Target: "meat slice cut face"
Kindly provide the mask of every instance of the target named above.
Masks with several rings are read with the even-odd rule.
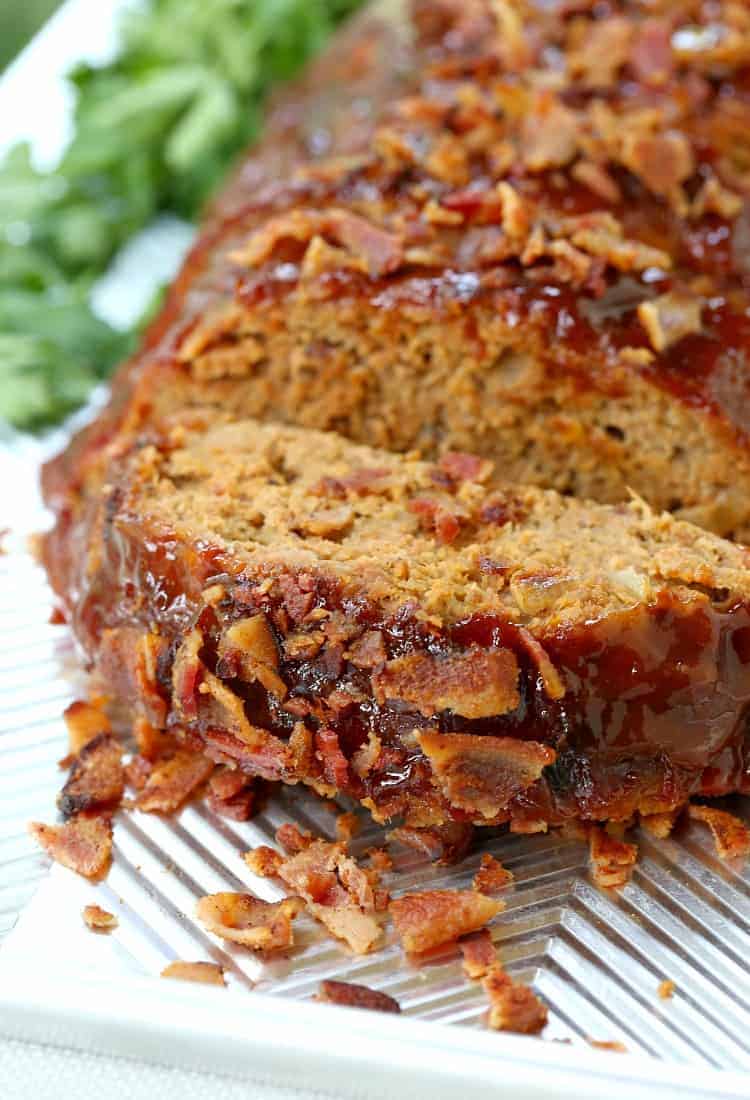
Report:
[[[522,832],[575,818],[597,821],[669,813],[692,796],[742,789],[745,778],[745,729],[750,690],[750,592],[746,550],[667,515],[655,515],[640,501],[614,506],[589,504],[548,491],[504,485],[490,467],[466,454],[451,461],[472,476],[445,484],[444,466],[355,445],[331,433],[198,416],[176,416],[164,435],[117,457],[89,517],[89,551],[80,561],[82,598],[69,609],[79,637],[111,694],[129,697],[139,712],[168,731],[187,760],[197,750],[229,768],[214,781],[241,786],[253,776],[309,785],[326,796],[344,792],[365,804],[379,821],[402,815],[410,829],[509,823]],[[462,514],[460,531],[447,543],[412,504],[439,495],[442,509]],[[335,484],[335,522],[331,520],[330,485]]]

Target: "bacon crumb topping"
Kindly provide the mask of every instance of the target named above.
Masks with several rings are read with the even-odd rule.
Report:
[[[548,1022],[548,1009],[529,986],[514,981],[498,964],[492,968],[484,979],[483,984],[489,998],[490,1006],[486,1024],[492,1029],[525,1034],[539,1034]]]
[[[332,980],[326,980],[320,983],[318,993],[313,999],[321,1003],[328,1003],[391,1013],[400,1013],[400,1006],[395,999],[386,994],[363,985]]]
[[[657,991],[659,999],[670,999],[672,998],[676,988],[675,982],[665,978],[659,985]]]
[[[409,954],[421,954],[436,947],[455,941],[462,935],[479,929],[504,909],[504,903],[473,891],[444,890],[404,895],[391,901],[389,910],[404,951]]]
[[[750,829],[736,816],[724,810],[701,804],[689,804],[687,813],[690,819],[704,822],[711,831],[719,856],[723,859],[731,859],[747,856],[750,852]]]
[[[630,878],[637,858],[638,850],[637,846],[619,840],[612,836],[601,826],[591,825],[588,829],[592,875],[596,885],[605,888],[622,887]]]
[[[653,836],[659,839],[666,839],[671,835],[676,823],[682,812],[682,806],[679,809],[640,816],[640,825],[649,833]]]
[[[459,862],[469,851],[474,835],[474,825],[462,822],[447,822],[443,824],[419,828],[400,826],[389,832],[388,839],[404,845],[424,855],[430,860],[441,865],[448,865]]]
[[[105,713],[98,707],[89,702],[79,700],[70,704],[63,713],[64,720],[67,728],[69,741],[69,753],[76,755],[83,749],[85,745],[99,735],[111,733],[111,724]]]
[[[232,892],[221,892],[203,897],[197,902],[196,915],[207,930],[223,938],[255,950],[267,952],[283,950],[294,945],[292,922],[301,911],[301,901],[296,898],[288,898],[278,902],[271,903],[247,894]]]
[[[518,684],[518,667],[513,653],[508,650],[486,650],[471,646],[464,654],[440,658],[427,653],[413,653],[390,661],[372,677],[374,693],[379,703],[392,699],[413,703],[426,718],[447,709],[471,719],[500,715],[516,709],[519,703]]]
[[[109,932],[116,928],[118,924],[117,917],[95,904],[91,904],[84,907],[82,915],[85,924],[92,930],[102,932]]]
[[[83,811],[114,809],[120,801],[124,792],[125,778],[122,762],[122,746],[111,733],[103,732],[84,743],[73,762],[70,774],[58,797],[58,807],[65,818]]]
[[[179,960],[175,960],[162,970],[160,976],[164,978],[190,981],[221,986],[226,986],[223,968],[218,964],[205,961],[198,961],[192,962]]]
[[[294,823],[284,823],[275,831],[275,839],[284,849],[287,854],[294,855],[307,849],[316,839],[311,832],[302,830]]]
[[[136,801],[137,808],[145,812],[156,812],[169,813],[176,810],[208,779],[214,768],[213,763],[205,757],[185,749],[179,749],[172,757],[156,765],[149,774],[143,788],[138,795]]]
[[[245,862],[251,870],[260,877],[278,877],[280,868],[285,858],[274,849],[265,845],[261,845],[245,853],[243,857]]]

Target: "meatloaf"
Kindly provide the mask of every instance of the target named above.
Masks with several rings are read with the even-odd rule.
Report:
[[[400,814],[413,827],[455,821],[536,830],[571,818],[616,819],[671,810],[691,796],[749,788],[746,728],[750,689],[750,578],[747,550],[634,500],[614,505],[589,504],[546,490],[502,485],[486,458],[451,452],[435,463],[350,443],[336,434],[184,412],[110,463],[73,556],[76,561],[70,619],[108,693],[131,701],[142,722],[170,730],[214,759],[266,779],[307,783],[326,796],[344,792],[365,804],[380,821]]]
[[[381,4],[343,32],[344,36],[274,111],[266,139],[235,174],[211,215],[140,355],[118,376],[110,408],[46,475],[47,495],[67,525],[74,522],[89,483],[101,477],[108,445],[121,446],[176,407],[206,408],[320,429],[399,452],[418,448],[428,460],[455,449],[491,457],[510,479],[608,503],[626,499],[631,488],[652,505],[727,536],[750,538],[750,371],[747,360],[750,343],[750,14],[746,5],[722,0],[605,0],[416,0]]]

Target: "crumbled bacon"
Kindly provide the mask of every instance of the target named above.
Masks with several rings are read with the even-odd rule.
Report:
[[[432,766],[437,780],[449,803],[461,809],[481,814],[486,818],[494,818],[507,807],[511,799],[538,780],[544,768],[554,762],[556,755],[552,748],[538,742],[488,735],[456,734],[425,730],[416,734],[419,744]]]
[[[343,843],[332,844],[319,839],[301,852],[283,862],[279,869],[279,875],[290,888],[303,897],[311,914],[328,928],[333,935],[346,941],[355,954],[364,954],[370,951],[381,939],[381,931],[377,921],[372,915],[376,910],[375,894],[365,872],[347,855]]]
[[[400,1013],[400,1006],[395,999],[384,993],[373,990],[363,985],[331,980],[325,980],[320,983],[318,994],[314,999],[322,1003],[329,1003],[392,1013]]]
[[[207,802],[212,811],[233,820],[248,821],[254,812],[257,795],[256,780],[249,778],[238,769],[224,768],[215,772],[209,780],[209,787]]]
[[[417,652],[388,662],[372,678],[374,694],[379,704],[391,698],[413,703],[426,718],[446,710],[473,719],[501,715],[515,710],[519,703],[518,684],[518,666],[511,650],[488,650],[472,645],[464,652],[443,657]]]
[[[548,1022],[548,1010],[546,1005],[540,1000],[529,986],[515,981],[497,964],[485,977],[483,984],[490,1001],[490,1008],[487,1019],[488,1026],[493,1029],[525,1034],[539,1034]]]
[[[567,165],[576,155],[579,124],[574,112],[565,107],[554,96],[541,93],[534,104],[530,105],[523,121],[521,136],[521,150],[525,167],[533,173]]]
[[[322,766],[324,780],[334,788],[341,789],[347,786],[349,777],[348,762],[341,749],[336,731],[328,727],[322,727],[314,734],[315,754]]]
[[[118,920],[114,915],[95,904],[91,904],[84,907],[82,914],[83,919],[88,928],[94,931],[105,932],[109,932],[118,926]]]
[[[260,682],[267,690],[280,699],[284,699],[287,692],[286,685],[279,675],[279,654],[277,645],[268,621],[263,613],[234,621],[224,632],[219,642],[218,651],[219,657],[232,663],[232,671],[242,679],[248,682]]]
[[[388,478],[391,473],[390,469],[384,467],[378,468],[373,467],[354,470],[344,475],[323,477],[310,491],[315,495],[332,497],[338,499],[345,499],[349,495],[360,497],[371,495],[378,495],[386,491],[389,485]]]
[[[640,819],[640,823],[643,828],[652,835],[660,839],[665,839],[671,835],[677,820],[682,812],[682,808],[674,810],[650,814],[641,815]]]
[[[508,886],[513,880],[513,874],[489,853],[484,853],[481,858],[481,866],[472,880],[472,888],[480,893],[491,894]]]
[[[689,143],[683,134],[674,132],[654,133],[642,133],[636,128],[632,130],[626,127],[622,142],[621,160],[655,194],[675,201],[679,193],[680,185],[692,175],[695,169],[693,153]]]
[[[638,850],[636,845],[626,843],[612,836],[602,826],[592,825],[588,828],[592,875],[596,885],[605,888],[622,887],[630,878],[637,858]]]
[[[255,950],[267,952],[287,949],[294,944],[292,922],[302,909],[298,898],[288,898],[279,902],[271,903],[247,894],[232,892],[221,892],[203,897],[197,902],[196,913],[198,918],[209,931],[223,938]]]
[[[713,176],[706,180],[692,201],[690,208],[690,217],[697,219],[712,213],[727,220],[732,220],[740,214],[743,208],[743,201],[741,196],[723,186],[716,177]]]
[[[60,826],[53,826],[32,822],[29,828],[32,835],[52,859],[87,878],[98,879],[106,873],[110,863],[112,846],[112,831],[111,818],[107,815],[95,815],[77,814]]]
[[[168,731],[156,728],[142,716],[137,716],[133,723],[133,732],[140,757],[152,762],[164,755],[175,750],[176,744],[174,736]]]
[[[296,574],[283,574],[278,578],[277,583],[284,600],[284,607],[292,621],[296,623],[302,622],[307,616],[312,608],[315,601],[315,592],[316,588],[315,579],[312,575],[304,573]]]
[[[498,962],[497,952],[488,929],[484,928],[461,938],[458,942],[463,958],[463,970],[467,977],[473,980],[483,978]]]
[[[125,778],[122,762],[122,747],[113,734],[104,732],[87,741],[74,760],[69,777],[58,797],[58,807],[65,818],[82,811],[114,809],[121,800],[124,790]]]
[[[615,1040],[596,1040],[588,1037],[587,1041],[590,1046],[600,1050],[621,1053],[627,1053],[627,1047],[622,1042]]]
[[[351,644],[348,651],[345,655],[348,660],[358,668],[363,669],[376,668],[385,664],[387,657],[382,631],[372,630],[367,632]]]
[[[391,901],[389,910],[404,951],[410,954],[421,954],[431,949],[456,940],[463,935],[478,930],[504,909],[504,903],[473,891],[443,890],[404,895]]]
[[[439,469],[453,481],[459,482],[464,481],[483,481],[492,473],[493,463],[476,455],[460,452],[447,452],[439,460]]]
[[[750,852],[750,830],[746,824],[733,814],[707,805],[689,804],[688,809],[688,816],[693,820],[701,821],[707,825],[712,833],[718,854],[723,859],[730,859],[747,856]]]
[[[69,738],[69,753],[76,755],[81,751],[85,745],[99,735],[111,733],[111,725],[105,713],[98,707],[89,702],[79,700],[72,703],[67,707],[63,714]]]
[[[136,791],[142,790],[153,768],[153,762],[140,755],[135,755],[125,767],[124,771],[126,783]]]
[[[661,999],[671,999],[675,991],[676,987],[675,982],[671,980],[666,979],[661,982],[657,988],[658,997]]]
[[[310,832],[301,830],[296,824],[290,823],[284,823],[276,830],[275,837],[276,841],[280,844],[289,855],[294,855],[305,850],[317,839]]]
[[[701,332],[702,323],[701,319],[703,304],[702,299],[679,291],[671,291],[660,296],[640,303],[637,309],[637,316],[647,333],[652,346],[656,352],[661,353],[688,335]]]
[[[265,845],[261,845],[245,853],[243,857],[249,868],[260,877],[277,877],[281,866],[284,861],[284,857],[274,849]]]
[[[646,18],[638,25],[630,51],[628,62],[638,80],[653,86],[662,86],[667,83],[672,73],[674,65],[672,46],[672,27],[669,19],[659,18]]]
[[[393,869],[393,861],[390,855],[384,848],[371,848],[367,853],[371,867],[379,874],[386,873]]]
[[[223,968],[215,963],[200,961],[190,962],[176,959],[162,970],[160,976],[164,978],[182,980],[222,986],[226,985]]]
[[[362,823],[355,813],[348,812],[337,815],[336,822],[336,835],[339,840],[348,843],[361,829]]]
[[[460,504],[451,498],[446,498],[417,496],[407,502],[407,509],[417,516],[423,529],[434,533],[436,540],[442,545],[450,545],[457,538],[468,515]]]
[[[392,829],[388,835],[389,840],[403,844],[426,856],[431,861],[443,865],[448,865],[459,862],[468,852],[474,836],[474,826],[463,822],[446,822],[445,824],[418,828],[403,826]]]
[[[568,55],[568,69],[570,74],[591,87],[606,88],[614,83],[621,68],[629,59],[633,29],[632,21],[624,17],[616,16],[595,22],[586,36],[582,48]]]
[[[143,788],[136,799],[137,808],[146,812],[158,812],[169,813],[174,811],[206,781],[214,769],[214,764],[205,757],[185,749],[179,749],[168,759],[157,764],[150,772]]]

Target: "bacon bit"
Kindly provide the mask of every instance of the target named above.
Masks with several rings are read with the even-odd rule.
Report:
[[[669,19],[647,18],[638,26],[628,61],[638,81],[653,86],[663,86],[668,82],[673,72],[674,62],[672,47],[672,27]]]
[[[747,856],[750,852],[750,831],[743,821],[731,813],[707,805],[690,804],[687,809],[689,819],[704,822],[711,831],[719,856],[723,859],[730,859]]]
[[[671,200],[679,207],[682,199],[680,185],[694,173],[695,166],[692,148],[684,135],[680,133],[642,133],[638,130],[631,131],[626,127],[622,142],[621,159],[623,164],[637,175],[653,193]]]
[[[574,78],[582,79],[589,87],[608,88],[616,81],[618,72],[629,59],[633,27],[632,22],[624,17],[613,17],[594,22],[586,35],[583,48],[568,55],[568,73]]]
[[[674,810],[640,816],[640,823],[643,828],[653,836],[659,839],[667,839],[671,834],[678,818],[682,812],[682,807]]]
[[[548,823],[545,819],[539,818],[515,818],[510,821],[509,829],[512,834],[525,835],[533,835],[547,832],[549,827]]]
[[[486,818],[493,818],[506,808],[512,799],[539,779],[544,768],[554,762],[556,755],[552,748],[538,742],[486,735],[440,733],[436,731],[425,730],[417,732],[417,740],[432,766],[436,777],[448,801],[460,809],[482,814]]]
[[[505,889],[513,880],[513,874],[502,865],[498,860],[488,853],[484,853],[481,858],[481,865],[472,881],[472,888],[480,893],[491,894],[499,890]]]
[[[512,523],[519,522],[526,516],[526,510],[519,500],[507,494],[492,494],[483,503],[480,510],[480,522],[500,527]]]
[[[314,837],[310,832],[301,830],[296,824],[290,823],[285,823],[276,830],[275,837],[276,841],[281,845],[288,854],[294,855],[305,850],[319,838]]]
[[[336,832],[337,838],[345,843],[347,843],[361,831],[362,823],[355,813],[346,812],[337,816],[336,821]]]
[[[433,532],[438,542],[442,545],[449,545],[454,542],[460,533],[462,522],[466,520],[468,516],[460,505],[452,500],[443,500],[424,497],[415,497],[407,502],[407,510],[418,516],[423,529]]]
[[[142,716],[137,716],[133,724],[133,731],[140,756],[152,762],[164,754],[175,750],[176,744],[174,736],[165,730],[158,729]]]
[[[302,622],[307,616],[312,608],[315,601],[315,579],[310,574],[299,573],[295,575],[289,574],[282,574],[278,579],[277,583],[284,601],[284,607],[292,621],[296,623]]]
[[[626,346],[620,349],[619,356],[620,360],[628,364],[640,367],[647,366],[654,361],[655,357],[653,352],[646,348]]]
[[[286,685],[279,675],[279,654],[277,644],[265,615],[257,614],[247,618],[239,619],[230,625],[221,637],[218,648],[219,657],[232,663],[232,668],[240,678],[248,682],[260,682],[264,688],[279,699],[283,700],[287,693]]]
[[[552,663],[546,651],[538,640],[525,628],[519,628],[519,636],[530,655],[534,659],[542,680],[545,692],[549,698],[556,700],[561,699],[566,693],[566,688],[559,673]]]
[[[524,24],[518,9],[512,0],[492,0],[491,9],[497,24],[498,36],[498,44],[502,54],[505,65],[509,71],[520,72],[530,64],[532,57],[531,51],[524,35]]]
[[[257,898],[250,894],[231,892],[222,892],[202,897],[197,903],[196,915],[207,930],[223,938],[254,950],[267,952],[287,949],[294,944],[292,922],[301,910],[301,901],[296,898],[289,898],[273,903]]]
[[[591,1047],[601,1050],[622,1053],[627,1053],[628,1048],[622,1042],[613,1040],[604,1041],[588,1038],[587,1041]]]
[[[640,303],[637,309],[637,316],[647,333],[654,350],[660,354],[688,335],[700,332],[703,300],[692,295],[678,291],[671,291],[663,295]]]
[[[528,235],[531,223],[531,212],[528,202],[524,200],[516,189],[506,181],[500,181],[496,189],[502,203],[502,218],[501,222],[504,233],[512,240],[518,242],[524,241]]]
[[[474,834],[474,825],[462,822],[448,822],[443,824],[421,828],[402,826],[396,828],[389,832],[388,839],[405,845],[424,855],[430,860],[441,865],[449,865],[459,862],[467,853],[471,846]]]
[[[140,755],[135,755],[125,767],[124,772],[127,784],[135,790],[139,791],[143,789],[153,768],[153,762]]]
[[[391,1013],[400,1013],[400,1006],[395,999],[384,993],[373,990],[363,985],[330,980],[325,980],[320,983],[318,994],[312,999],[322,1003],[328,1003]]]
[[[663,980],[659,985],[657,989],[658,997],[661,999],[671,999],[676,989],[676,985],[674,981],[670,980]]]
[[[30,833],[53,860],[89,879],[99,879],[107,872],[110,863],[112,846],[112,831],[111,818],[106,815],[93,815],[77,814],[60,827],[33,822],[29,826]]]
[[[172,757],[156,765],[149,774],[144,787],[136,799],[136,807],[145,812],[157,812],[170,813],[174,811],[206,781],[213,771],[215,765],[205,757],[185,749],[179,749]]]
[[[117,917],[95,904],[91,904],[84,907],[82,914],[83,920],[87,927],[93,931],[103,932],[108,933],[118,926],[118,921]]]
[[[78,700],[70,704],[62,714],[67,728],[69,743],[69,753],[76,755],[83,749],[85,745],[101,734],[108,734],[112,732],[110,722],[106,715],[99,707],[87,702]]]
[[[393,868],[393,861],[390,855],[384,848],[371,848],[367,853],[371,867],[379,874],[390,872]]]
[[[279,875],[288,886],[303,897],[312,916],[324,924],[333,935],[344,940],[356,954],[367,954],[379,941],[382,934],[379,926],[372,914],[376,908],[374,892],[365,872],[347,855],[343,844],[317,840],[303,851],[283,862],[279,869]]]
[[[445,710],[450,710],[463,717],[474,719],[501,715],[515,710],[519,704],[518,683],[518,666],[511,650],[489,650],[472,645],[463,653],[442,657],[426,653],[414,653],[388,662],[372,679],[374,695],[379,704],[391,699],[397,699],[414,704],[426,718]]]
[[[602,888],[611,888],[623,886],[630,878],[637,858],[638,850],[637,846],[623,842],[610,835],[606,830],[597,825],[592,825],[588,828],[592,874],[595,883]]]
[[[536,98],[536,102],[530,104],[523,121],[521,132],[521,146],[524,163],[527,170],[534,173],[566,165],[576,156],[579,124],[575,114],[549,94],[541,93]]]
[[[464,481],[485,481],[491,474],[494,463],[476,455],[462,452],[447,452],[439,460],[439,469],[453,481],[459,482]]]
[[[468,156],[463,144],[459,139],[449,132],[438,137],[424,162],[425,169],[435,178],[449,185],[456,187],[466,186],[470,177]]]
[[[322,727],[314,734],[315,746],[315,755],[322,765],[324,779],[336,789],[346,788],[349,779],[348,762],[341,749],[336,731],[327,727]]]
[[[672,260],[669,254],[664,251],[624,237],[619,223],[607,214],[596,221],[593,214],[579,219],[572,219],[568,227],[571,244],[595,257],[600,257],[612,266],[623,272],[641,271],[653,267],[668,271],[672,265]]]
[[[70,774],[57,799],[57,804],[63,816],[67,818],[82,811],[114,809],[121,799],[124,791],[125,779],[122,761],[122,746],[111,733],[100,733],[94,739],[86,742],[74,760]]]
[[[464,221],[464,217],[461,212],[454,210],[449,210],[434,199],[430,199],[422,209],[421,216],[429,223],[435,225],[459,225]]]
[[[456,940],[464,934],[478,930],[504,909],[504,903],[472,891],[446,890],[407,894],[390,902],[389,910],[404,951],[409,954],[421,954],[431,949]]]
[[[458,942],[463,958],[462,968],[467,977],[473,980],[477,980],[486,976],[498,963],[497,952],[488,929],[485,928],[461,938]]]
[[[592,161],[580,160],[571,167],[571,176],[605,201],[614,205],[619,203],[623,198],[620,189],[605,167]]]
[[[488,994],[490,1002],[487,1024],[492,1029],[524,1034],[539,1034],[548,1022],[548,1009],[529,986],[515,981],[497,964],[487,975],[483,982],[484,987]]]
[[[201,961],[193,962],[175,960],[162,970],[160,976],[164,978],[182,980],[222,986],[226,986],[223,968],[215,963]]]
[[[714,176],[706,180],[692,201],[689,216],[694,219],[699,219],[708,213],[713,213],[726,220],[732,220],[740,214],[743,208],[743,200],[740,196],[722,185]]]
[[[346,659],[360,669],[369,669],[379,667],[386,663],[387,657],[382,631],[368,631],[353,643],[345,654]]]
[[[272,877],[278,877],[281,865],[284,861],[284,857],[274,849],[265,845],[261,845],[245,853],[243,858],[252,872],[263,878]]]
[[[225,768],[214,773],[209,780],[209,792],[207,798],[208,805],[213,812],[234,820],[243,821],[249,820],[253,813],[256,797],[255,780],[249,778],[240,771],[232,768]]]
[[[391,474],[391,470],[387,468],[362,468],[338,477],[327,476],[322,478],[311,490],[314,495],[334,497],[338,499],[345,499],[349,495],[360,497],[383,494],[387,489],[389,484],[387,480]]]

